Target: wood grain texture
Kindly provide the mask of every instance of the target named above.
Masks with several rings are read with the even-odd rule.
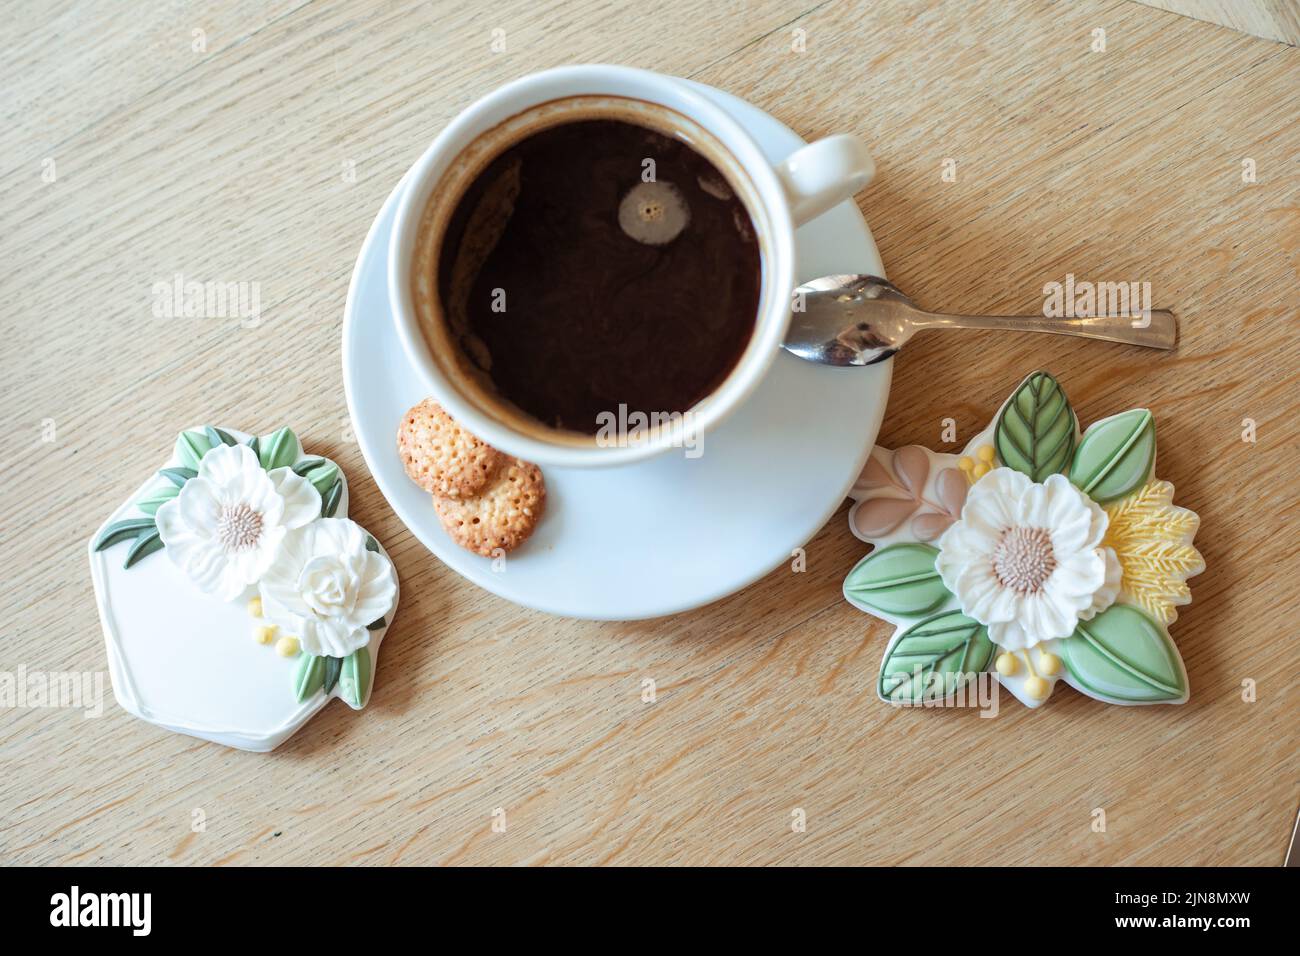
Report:
[[[349,472],[353,515],[387,544],[403,580],[403,601],[363,714],[333,703],[274,755],[250,755],[166,733],[128,717],[110,700],[99,720],[72,711],[6,710],[0,729],[0,861],[31,863],[835,863],[1280,864],[1300,791],[1295,621],[1300,614],[1297,510],[1300,233],[1300,51],[1123,0],[993,3],[657,3],[348,3],[320,0],[299,4],[138,4],[126,24],[112,3],[26,4],[0,29],[3,129],[0,462],[3,592],[0,669],[102,671],[106,661],[83,550],[90,532],[157,462],[179,428],[213,420],[264,432],[285,422]],[[504,81],[550,65],[611,60],[693,77],[752,100],[809,138],[849,130],[871,144],[880,173],[860,199],[892,279],[925,304],[957,311],[1036,312],[1050,280],[1143,281],[1183,319],[1180,349],[1160,355],[1099,343],[978,333],[920,336],[900,358],[881,443],[937,446],[945,417],[966,441],[1028,369],[1054,370],[1084,423],[1139,404],[1153,408],[1161,430],[1159,473],[1203,519],[1198,545],[1209,563],[1172,632],[1187,662],[1193,697],[1186,707],[1110,708],[1063,688],[1036,713],[1003,696],[1001,713],[894,711],[875,699],[874,682],[889,629],[843,602],[840,581],[864,550],[839,514],[807,545],[807,572],[782,571],[705,610],[647,623],[597,624],[556,619],[509,605],[456,577],[401,527],[376,489],[350,436],[339,374],[341,316],[353,259],[387,192],[436,132],[464,106]],[[152,318],[152,283],[185,277],[261,283],[262,324]],[[192,30],[208,24],[206,53],[192,52]],[[506,30],[507,52],[491,53],[491,30]],[[1089,50],[1097,26],[1106,29],[1107,52]],[[642,703],[642,679],[657,682],[657,701]],[[794,809],[807,813],[807,833],[791,832]],[[1106,810],[1107,832],[1092,832],[1094,808]],[[506,832],[491,830],[494,809],[506,810]],[[1257,441],[1242,441],[1243,419],[1256,422]]]

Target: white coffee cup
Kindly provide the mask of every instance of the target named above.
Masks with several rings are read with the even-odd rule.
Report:
[[[434,398],[467,429],[503,452],[543,465],[578,467],[614,465],[640,460],[673,447],[691,447],[751,395],[776,356],[790,321],[795,274],[795,229],[866,186],[875,170],[865,146],[854,136],[835,135],[803,147],[774,167],[740,123],[684,81],[652,72],[620,66],[584,65],[550,69],[506,84],[465,109],[439,135],[412,168],[398,202],[389,255],[389,292],[404,349]],[[595,436],[550,428],[502,400],[470,363],[452,337],[442,315],[435,272],[443,231],[465,187],[502,151],[537,130],[575,119],[618,115],[685,140],[714,163],[746,206],[759,242],[761,261],[760,297],[753,332],[746,349],[724,382],[689,411],[614,444]],[[700,308],[707,308],[707,289],[701,289]]]

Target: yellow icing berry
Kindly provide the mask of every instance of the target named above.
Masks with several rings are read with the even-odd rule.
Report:
[[[969,472],[974,468],[975,464],[972,458],[968,456],[962,456],[958,462],[959,469],[964,472]]]
[[[986,462],[981,462],[975,466],[972,473],[974,478],[977,480],[987,474],[991,470],[990,465]]]
[[[984,445],[977,449],[977,456],[982,462],[991,464],[994,460],[994,448],[990,445]]]
[[[998,673],[1004,676],[1011,676],[1018,672],[1019,668],[1019,660],[1012,654],[1004,652],[997,657],[995,665]]]
[[[269,644],[273,639],[277,628],[273,625],[258,625],[253,630],[254,639],[260,644]]]
[[[255,596],[249,600],[247,607],[248,613],[253,617],[259,618],[262,617],[262,602],[260,596]]]
[[[1058,656],[1052,653],[1045,652],[1040,655],[1038,659],[1038,667],[1044,674],[1053,675],[1060,673],[1062,666],[1062,661]]]
[[[300,645],[296,637],[286,636],[279,639],[276,645],[276,652],[281,656],[286,658],[295,656],[299,653]]]
[[[1043,677],[1034,676],[1027,679],[1024,683],[1023,687],[1027,696],[1034,700],[1045,700],[1050,691],[1050,685]]]

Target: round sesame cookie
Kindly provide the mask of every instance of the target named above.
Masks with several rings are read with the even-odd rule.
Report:
[[[427,399],[407,411],[397,431],[397,447],[407,475],[422,488],[436,496],[452,498],[468,497],[479,493],[492,479],[505,459],[500,453],[457,424],[455,420],[433,400]]]
[[[476,496],[457,499],[434,496],[434,505],[443,527],[458,545],[486,557],[493,557],[497,549],[507,553],[517,547],[530,536],[541,517],[545,502],[545,483],[539,466],[517,459],[509,459],[502,464],[490,484]]]

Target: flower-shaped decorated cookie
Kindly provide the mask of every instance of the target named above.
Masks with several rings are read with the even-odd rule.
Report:
[[[338,466],[327,458],[305,455],[295,434],[286,428],[261,437],[207,427],[182,432],[169,462],[105,523],[90,544],[90,557],[115,694],[123,708],[150,723],[243,749],[263,751],[275,748],[335,696],[360,710],[369,696],[379,646],[398,603],[398,581],[392,562],[377,541],[347,515],[347,484]],[[109,558],[127,544],[121,563]]]
[[[877,691],[887,701],[911,704],[950,698],[968,681],[986,670],[1031,708],[1045,702],[1059,679],[1099,700],[1120,704],[1183,703],[1189,694],[1181,657],[1166,628],[1191,597],[1185,580],[1205,568],[1192,543],[1199,522],[1195,513],[1172,504],[1173,486],[1154,477],[1157,438],[1151,412],[1139,408],[1096,422],[1082,434],[1065,394],[1051,374],[1036,372],[1024,380],[988,427],[959,455],[940,454],[917,446],[873,450],[851,494],[850,526],[856,536],[876,546],[846,577],[843,593],[852,604],[897,626],[883,660]]]

